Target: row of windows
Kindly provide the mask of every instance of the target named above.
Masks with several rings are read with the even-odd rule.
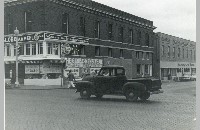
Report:
[[[148,64],[137,64],[137,74],[142,76],[143,78],[145,75],[152,76],[151,73],[152,69],[152,65]]]
[[[29,32],[33,31],[32,28],[33,19],[32,17],[32,13],[31,11],[27,11],[25,12],[24,13],[24,17],[25,21],[24,22],[24,32]],[[62,33],[66,33],[69,34],[69,25],[70,27],[69,18],[69,14],[67,13],[63,13],[62,16]],[[5,22],[7,33],[9,34],[13,33],[13,18],[11,14],[7,14],[5,18],[6,24]],[[81,16],[80,19],[79,31],[81,36],[86,36],[86,22],[87,22],[86,18]],[[101,22],[98,20],[94,20],[94,38],[99,38],[100,40],[100,31],[104,28],[101,28]],[[113,27],[113,23],[108,23],[107,30],[108,30],[107,39],[110,40],[114,40],[113,37],[114,37],[113,32],[114,28]],[[124,32],[125,28],[121,26],[118,28],[118,32],[117,41],[120,42],[124,42]],[[136,44],[139,45],[141,44],[142,39],[142,35],[141,31],[137,30],[136,31]],[[129,43],[134,44],[134,34],[133,29],[129,29],[129,33],[128,37],[129,39]],[[150,41],[149,34],[147,33],[145,33],[145,46],[149,46],[150,45]]]
[[[187,47],[186,52],[186,57],[185,54],[185,48],[182,48],[182,54],[182,58],[189,58],[189,54],[190,53],[190,57],[192,60],[193,56],[194,53],[194,59],[196,59],[195,49],[194,51],[192,50],[190,50],[190,52],[189,51]],[[172,52],[170,55],[170,48],[172,47],[168,46],[167,49],[167,57],[173,56],[171,57],[175,58],[176,56],[176,51],[175,47],[172,48]],[[162,45],[161,52],[161,56],[164,56],[165,54],[165,47],[166,46]],[[178,47],[177,56],[179,58],[181,58],[181,49],[179,48]]]

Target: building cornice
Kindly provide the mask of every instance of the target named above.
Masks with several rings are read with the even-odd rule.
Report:
[[[93,8],[89,6],[83,4],[68,0],[49,0],[47,1],[49,2],[53,2],[57,4],[58,4],[72,8],[78,9],[78,10],[86,12],[93,14],[97,14],[98,15],[109,18],[119,21],[134,25],[140,27],[152,30],[156,29],[156,27],[151,25],[140,22],[129,18],[123,17],[119,15],[113,13],[107,12],[109,11],[104,11],[100,9]],[[4,5],[5,7],[18,5],[28,3],[42,1],[46,1],[48,0],[19,0],[15,1],[9,2],[4,2]]]

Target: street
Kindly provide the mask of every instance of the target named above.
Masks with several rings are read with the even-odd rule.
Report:
[[[8,130],[195,130],[196,116],[195,118],[196,102],[196,82],[192,81],[193,82],[171,82],[163,83],[162,86],[164,93],[163,94],[151,95],[148,101],[128,102],[126,101],[124,96],[118,96],[104,95],[102,99],[96,99],[93,95],[89,100],[81,99],[79,93],[75,93],[75,89],[58,89],[40,90],[6,89],[5,92],[5,129]]]

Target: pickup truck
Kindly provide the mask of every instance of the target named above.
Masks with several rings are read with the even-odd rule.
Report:
[[[80,92],[80,93],[81,98],[86,98],[84,99],[90,98],[91,95],[95,95],[97,98],[101,98],[104,95],[121,95],[126,97],[127,101],[137,101],[139,97],[142,100],[147,100],[150,96],[151,94],[155,94],[164,93],[161,89],[161,80],[153,78],[143,78],[127,79],[126,75],[125,74],[125,70],[123,66],[105,66],[100,69],[99,73],[95,76],[88,76],[84,77],[81,81],[75,83],[76,91],[76,92]]]

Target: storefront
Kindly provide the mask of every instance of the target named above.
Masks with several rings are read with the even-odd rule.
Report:
[[[164,80],[175,80],[176,78],[185,77],[189,77],[195,75],[196,75],[196,63],[184,62],[161,62],[160,66],[161,70],[160,73],[161,71],[161,79]]]

